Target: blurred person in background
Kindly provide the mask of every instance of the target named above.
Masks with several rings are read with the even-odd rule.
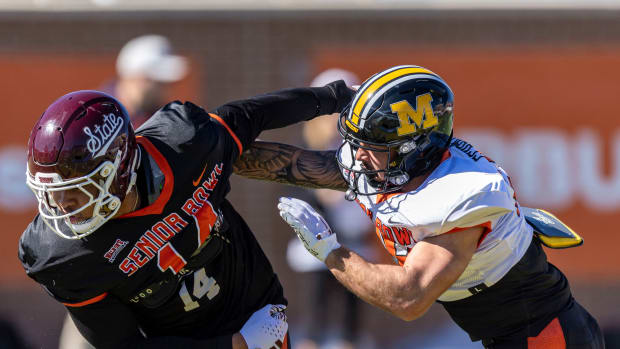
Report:
[[[276,143],[255,143],[253,153],[239,160],[248,162],[247,176],[310,187],[323,187],[346,191],[346,198],[357,203],[377,227],[376,233],[381,243],[394,259],[395,265],[372,263],[339,243],[337,237],[321,215],[303,200],[281,197],[278,207],[281,217],[292,227],[307,250],[327,267],[341,283],[365,301],[406,321],[421,318],[435,301],[439,302],[458,325],[469,334],[472,341],[481,341],[486,348],[604,348],[603,336],[597,322],[573,297],[566,276],[548,261],[542,246],[561,248],[579,245],[582,239],[553,216],[543,211],[520,206],[509,178],[504,170],[465,141],[453,137],[454,96],[446,82],[430,70],[416,66],[397,66],[373,75],[361,85],[351,104],[339,117],[339,130],[345,141],[336,151],[311,151]],[[263,160],[261,168],[253,168],[252,157]]]
[[[27,346],[22,335],[20,334],[11,321],[4,318],[0,318],[0,349],[26,349],[30,346]]]
[[[370,340],[359,331],[362,319],[360,315],[360,299],[341,286],[331,275],[325,265],[307,253],[298,238],[292,238],[287,249],[287,261],[292,270],[304,274],[305,282],[309,284],[307,288],[303,288],[304,295],[299,298],[303,301],[303,322],[298,332],[304,337],[295,340],[295,349],[311,349],[320,347],[333,349],[360,348],[361,340]],[[311,202],[319,208],[331,226],[335,226],[346,245],[368,259],[374,260],[373,249],[368,243],[373,234],[374,227],[360,210],[349,204],[344,198],[341,192],[328,189],[318,189],[310,192]],[[337,129],[338,113],[314,119],[303,124],[303,139],[309,148],[319,150],[332,149],[343,143]],[[318,74],[310,84],[314,87],[323,86],[329,82],[342,79],[349,86],[359,85],[359,78],[351,72],[333,67]],[[329,313],[323,309],[330,309]]]
[[[113,97],[100,91],[79,91],[67,94],[50,105],[32,129],[28,144],[27,182],[39,202],[39,212],[20,238],[19,257],[28,276],[40,283],[51,296],[66,307],[81,334],[96,348],[288,348],[288,325],[283,311],[286,303],[280,283],[252,232],[226,198],[230,188],[229,178],[233,171],[233,163],[263,130],[279,128],[316,117],[341,111],[350,101],[353,93],[341,80],[322,87],[287,89],[225,104],[209,112],[190,102],[171,102],[159,110],[142,125],[135,136],[127,110]]]
[[[101,90],[115,96],[127,109],[135,130],[160,108],[167,103],[168,91],[173,83],[180,81],[186,76],[188,69],[187,58],[174,54],[171,43],[165,36],[150,34],[133,38],[124,45],[118,54],[116,62],[117,79],[105,85]]]

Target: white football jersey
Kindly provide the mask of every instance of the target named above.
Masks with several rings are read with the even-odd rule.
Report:
[[[452,301],[466,298],[499,281],[522,257],[530,244],[533,234],[532,229],[521,214],[508,176],[501,168],[480,153],[467,142],[454,138],[449,149],[449,154],[419,187],[412,191],[370,195],[358,195],[356,200],[376,226],[376,233],[388,252],[402,265],[414,245],[425,238],[456,231],[460,228],[482,226],[486,228],[482,240],[465,270],[456,282],[439,297],[439,301]],[[360,189],[372,192],[366,176],[359,176],[358,185]],[[348,149],[344,149],[340,154],[342,162],[349,165],[352,160]],[[352,168],[359,169],[361,164],[357,161]]]

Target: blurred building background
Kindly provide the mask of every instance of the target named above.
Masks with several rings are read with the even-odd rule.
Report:
[[[25,147],[30,129],[49,103],[70,90],[97,88],[115,76],[115,59],[120,48],[130,39],[143,34],[160,34],[169,38],[176,50],[188,58],[190,73],[170,90],[170,99],[192,100],[210,109],[224,102],[280,88],[306,85],[318,73],[333,66],[353,72],[363,79],[391,65],[420,64],[443,76],[455,92],[455,135],[469,140],[510,172],[521,204],[549,209],[583,236],[586,244],[576,249],[547,251],[551,261],[568,275],[575,297],[594,314],[608,335],[610,348],[620,347],[620,233],[617,228],[620,215],[620,120],[615,104],[620,94],[620,2],[593,0],[558,1],[468,1],[338,0],[305,2],[289,0],[256,1],[70,0],[0,0],[0,222],[0,302],[1,336],[12,329],[31,348],[56,348],[65,310],[25,275],[17,258],[17,239],[36,211],[34,197],[24,183]],[[305,313],[297,305],[302,285],[300,278],[286,263],[286,246],[292,234],[278,216],[275,206],[278,197],[293,192],[292,188],[234,177],[230,198],[252,227],[274,265],[288,295],[293,343],[296,323],[301,323]],[[367,305],[360,310],[362,326],[369,339],[356,344],[367,348],[446,348],[481,347],[470,343],[466,335],[450,323],[443,309],[435,305],[423,319],[407,324]],[[262,139],[300,144],[301,125],[264,133]],[[8,335],[0,345],[17,341]]]

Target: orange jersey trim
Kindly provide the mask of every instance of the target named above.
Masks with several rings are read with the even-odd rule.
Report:
[[[174,184],[174,177],[169,164],[165,158],[149,140],[146,137],[138,136],[136,138],[137,142],[145,148],[148,154],[152,156],[159,167],[162,171],[165,177],[163,190],[154,203],[150,205],[124,215],[118,218],[125,218],[142,216],[152,214],[161,214],[166,204],[172,195]]]
[[[527,340],[528,344],[527,349],[566,349],[566,344],[564,334],[558,318],[556,317],[542,330],[538,336],[534,337],[528,337]]]
[[[461,227],[455,228],[445,233],[445,234],[449,234],[477,227],[483,227],[484,229],[482,234],[481,235],[477,244],[478,248],[482,242],[487,235],[492,231],[491,222],[489,221],[478,225],[467,227]]]
[[[98,302],[106,297],[108,293],[106,291],[105,293],[82,302],[76,303],[61,303],[64,305],[68,307],[81,307]]]
[[[404,193],[405,192],[399,191],[396,192],[384,193],[377,194],[376,199],[376,204],[382,203],[383,202],[390,198]]]
[[[222,118],[217,115],[210,113],[209,114],[210,116],[217,121],[223,126],[224,126],[229,133],[237,144],[239,150],[239,154],[243,153],[243,148],[242,144],[237,136]]]

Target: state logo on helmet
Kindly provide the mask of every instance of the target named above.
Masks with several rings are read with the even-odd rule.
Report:
[[[135,183],[137,176],[135,170],[139,161],[139,152],[129,117],[125,109],[114,97],[99,91],[76,91],[60,97],[48,107],[32,129],[28,143],[28,155],[26,181],[37,197],[40,216],[55,233],[64,238],[73,239],[82,238],[92,233],[117,213],[126,195]],[[76,193],[81,199],[79,205],[77,200],[70,201],[62,208],[57,201],[66,200],[70,197],[76,197]]]
[[[352,187],[346,196],[353,200],[357,194],[368,195],[398,191],[412,178],[426,174],[438,164],[449,145],[452,137],[453,109],[454,97],[450,88],[440,76],[425,68],[412,65],[404,65],[390,68],[372,76],[361,85],[351,103],[341,114],[337,125],[344,140],[337,153],[338,162],[343,174]],[[371,171],[355,161],[355,152],[360,148],[378,152],[389,153],[386,168]],[[362,176],[366,176],[368,185],[364,186],[360,185]],[[383,180],[377,180],[381,172]]]

